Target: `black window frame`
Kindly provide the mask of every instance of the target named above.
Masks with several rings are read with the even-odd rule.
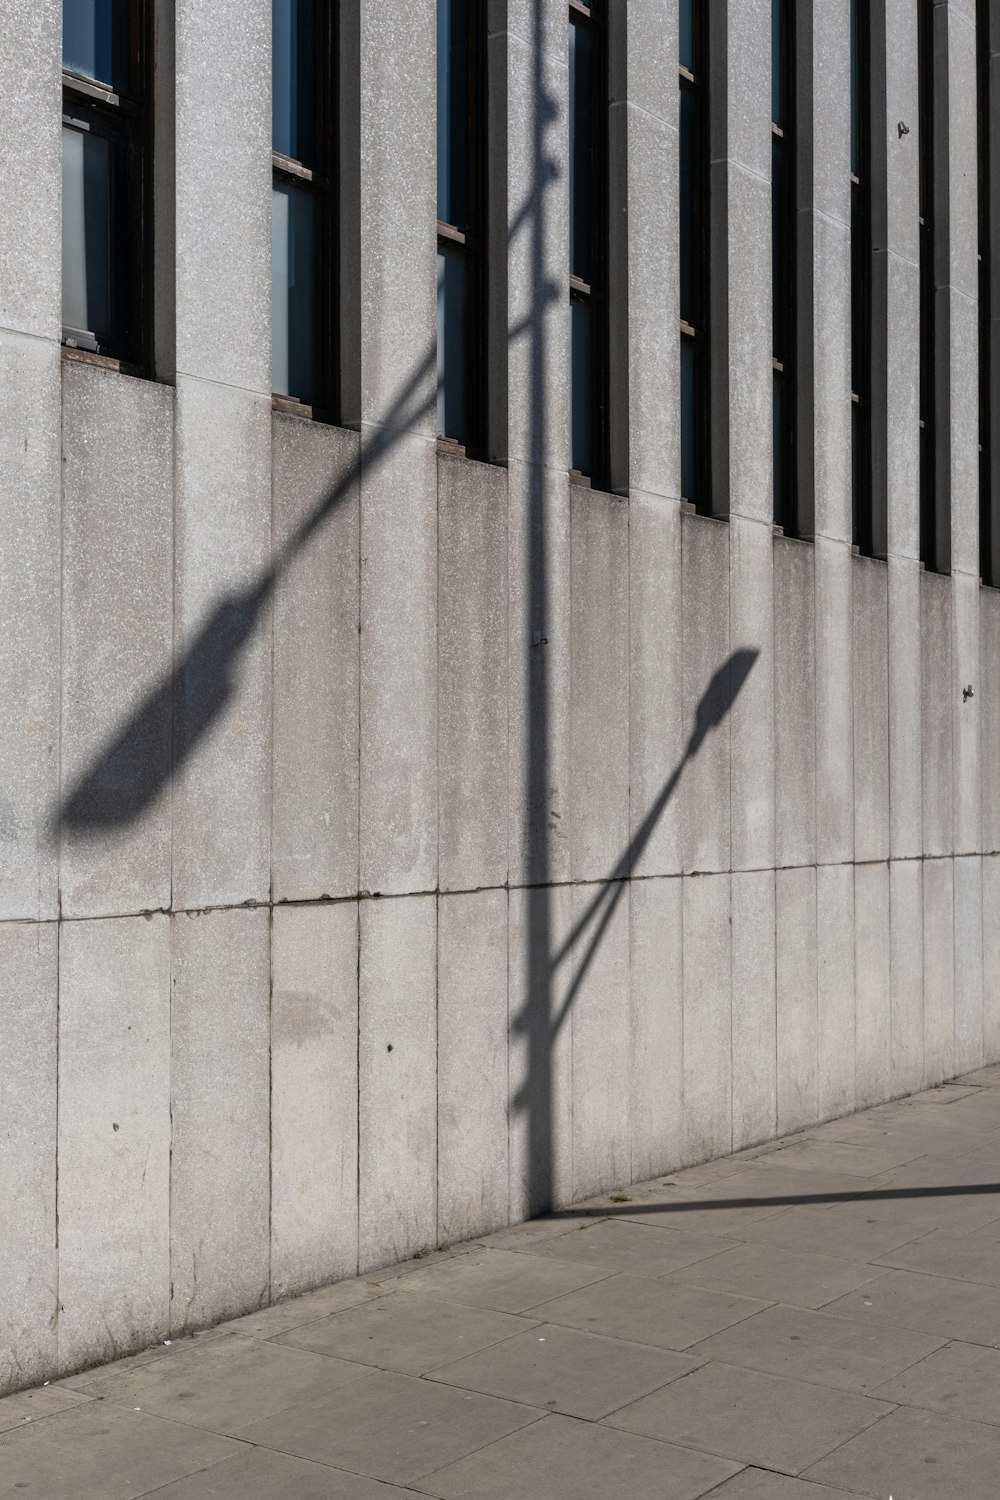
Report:
[[[788,535],[797,535],[796,357],[798,297],[798,236],[796,140],[797,117],[795,23],[795,0],[772,0],[772,25],[778,15],[781,121],[771,120],[772,202],[772,369],[773,521]],[[782,412],[780,443],[776,415],[779,399]]]
[[[315,165],[271,149],[273,213],[273,188],[280,183],[307,193],[315,204],[315,256],[316,400],[309,402],[292,395],[272,391],[273,409],[327,423],[340,420],[340,331],[338,311],[339,239],[338,191],[339,163],[338,19],[336,6],[317,2],[314,13],[316,57],[315,92]]]
[[[62,128],[103,137],[112,143],[109,189],[111,326],[106,330],[80,329],[63,323],[61,337],[63,350],[74,357],[110,365],[138,375],[150,374],[152,354],[152,204],[153,88],[151,0],[128,0],[128,88],[114,87],[118,80],[98,81],[62,66]]]
[[[710,193],[709,48],[710,26],[707,4],[702,0],[692,0],[692,59],[695,68],[689,69],[678,59],[679,111],[679,137],[682,154],[684,149],[683,95],[693,100],[693,130],[692,153],[694,158],[692,219],[694,227],[694,242],[686,252],[682,242],[684,215],[682,209],[679,215],[679,255],[682,261],[688,255],[693,274],[693,298],[700,316],[695,323],[683,317],[688,308],[679,308],[678,325],[681,368],[680,398],[681,402],[681,499],[701,514],[712,515],[710,436]],[[687,467],[684,450],[684,349],[691,355],[694,451],[690,461],[694,494],[685,494],[684,475]],[[679,278],[682,288],[684,279],[679,261]],[[683,193],[683,180],[679,180],[679,193]]]
[[[588,281],[575,274],[569,262],[568,284],[571,315],[574,301],[591,307],[593,367],[589,403],[593,459],[590,473],[574,466],[572,398],[570,420],[570,474],[575,483],[589,484],[596,489],[610,489],[610,423],[609,404],[610,370],[609,265],[609,117],[610,97],[608,0],[569,0],[569,25],[589,27],[595,40],[591,105],[594,124],[594,148],[591,154],[589,193],[591,212],[589,247],[591,275]]]
[[[467,331],[466,364],[469,374],[468,403],[468,439],[465,443],[447,434],[438,432],[438,445],[442,450],[482,460],[489,458],[488,405],[488,261],[487,256],[489,197],[488,174],[488,78],[487,23],[484,0],[467,0],[468,100],[466,149],[467,171],[467,224],[459,225],[437,218],[437,253],[461,254],[466,266],[467,308]]]

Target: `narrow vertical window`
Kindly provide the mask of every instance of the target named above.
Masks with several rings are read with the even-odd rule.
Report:
[[[850,24],[851,150],[850,188],[851,196],[851,448],[852,542],[866,556],[872,553],[873,529],[871,451],[872,414],[871,409],[871,172],[869,119],[870,75],[869,18],[867,0],[851,0]]]
[[[484,7],[475,0],[437,0],[437,308],[438,434],[466,451],[480,455],[485,449],[485,150],[485,46]]]
[[[336,357],[336,328],[333,310],[334,193],[332,83],[333,73],[331,8],[318,0],[272,0],[272,389],[279,405],[327,417],[334,414],[332,373]]]
[[[607,472],[607,386],[606,203],[607,119],[606,42],[602,0],[571,0],[569,18],[570,245],[569,268],[571,319],[571,469],[602,484]]]
[[[934,0],[919,0],[918,41],[919,151],[919,250],[920,306],[919,405],[920,434],[919,467],[920,510],[920,557],[926,568],[936,570],[938,565],[936,444],[935,337],[936,309],[934,251],[934,192],[935,170],[934,127]]]
[[[991,220],[993,205],[991,186],[991,123],[993,114],[991,0],[977,0],[976,19],[978,108],[977,113],[978,181],[979,416],[980,569],[982,581],[994,587],[1000,585],[997,550],[1000,545],[1000,531],[995,514],[996,494],[992,471],[993,453],[991,411],[994,385],[992,349],[992,247]]]
[[[771,0],[772,36],[772,352],[773,412],[773,495],[774,521],[792,535],[796,530],[795,497],[795,373],[794,362],[796,339],[796,218],[794,152],[794,0]]]
[[[681,492],[683,499],[704,511],[709,505],[708,460],[708,101],[706,0],[680,0],[679,17],[680,158],[679,193],[681,420]]]
[[[63,0],[62,259],[62,320],[64,345],[142,367],[148,363],[147,225],[150,195],[148,55],[145,6],[141,0]]]

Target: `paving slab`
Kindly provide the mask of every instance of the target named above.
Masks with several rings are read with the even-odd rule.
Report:
[[[547,1500],[606,1500],[609,1495],[629,1496],[629,1500],[695,1500],[711,1491],[737,1468],[734,1464],[688,1450],[560,1416],[550,1417],[420,1481],[420,1490],[446,1500],[508,1500],[512,1497],[545,1496]]]
[[[968,1234],[953,1234],[944,1229],[937,1229],[881,1258],[885,1264],[896,1268],[950,1277],[1000,1287],[1000,1220],[996,1220]]]
[[[786,1303],[809,1308],[817,1308],[849,1290],[854,1290],[883,1273],[881,1269],[863,1262],[814,1253],[792,1251],[776,1246],[742,1243],[721,1254],[688,1267],[675,1274],[675,1281],[769,1301]]]
[[[376,1372],[371,1378],[247,1427],[241,1434],[245,1441],[388,1482],[406,1485],[539,1419],[544,1413],[529,1407],[395,1373]]]
[[[417,1272],[399,1281],[399,1290],[442,1293],[449,1301],[510,1313],[520,1313],[539,1303],[597,1281],[614,1272],[599,1267],[563,1261],[541,1254],[484,1248],[477,1254]]]
[[[262,1448],[246,1449],[236,1456],[155,1491],[155,1500],[279,1500],[372,1500],[412,1500],[413,1491]],[[830,1492],[823,1491],[824,1500]]]
[[[690,1348],[689,1358],[717,1361],[857,1393],[872,1394],[889,1378],[942,1347],[942,1339],[910,1330],[878,1326],[804,1309],[776,1305]]]
[[[711,1493],[711,1500],[857,1500],[857,1496],[841,1489],[836,1489],[754,1467],[748,1467]]]
[[[886,1402],[712,1362],[606,1419],[609,1425],[795,1475],[823,1456],[895,1409]]]
[[[679,1351],[753,1314],[767,1305],[759,1300],[685,1286],[664,1278],[652,1279],[622,1274],[541,1305],[532,1311],[537,1318],[588,1331]]]
[[[114,1404],[230,1436],[249,1423],[373,1374],[368,1366],[236,1335],[199,1344],[168,1359],[159,1359],[123,1372],[107,1374],[97,1370],[79,1388]]]
[[[1000,1350],[954,1342],[941,1348],[878,1388],[876,1393],[880,1398],[909,1406],[923,1407],[968,1420],[1000,1426]]]
[[[271,1306],[219,1325],[220,1331],[239,1333],[255,1338],[269,1339],[305,1324],[389,1294],[392,1289],[389,1285],[358,1280],[340,1282]]]
[[[827,1312],[874,1323],[907,1327],[953,1339],[993,1346],[1000,1344],[1000,1298],[994,1288],[937,1276],[900,1271],[890,1271],[877,1280],[828,1304]]]
[[[854,1493],[879,1499],[892,1494],[910,1500],[993,1500],[1000,1490],[1000,1432],[997,1428],[900,1407],[875,1427],[853,1439],[807,1471],[807,1477],[826,1484],[839,1485]]]
[[[696,1368],[695,1359],[645,1345],[602,1337],[551,1324],[541,1324],[502,1343],[434,1371],[433,1380],[594,1421],[611,1413]]]
[[[23,1492],[43,1500],[133,1500],[162,1485],[222,1461],[240,1451],[235,1441],[145,1414],[125,1411],[105,1402],[93,1401],[42,1422],[28,1424],[4,1434],[0,1454],[0,1496],[11,1500]]]
[[[448,1302],[443,1296],[415,1293],[389,1297],[314,1322],[280,1336],[277,1342],[372,1366],[418,1375],[474,1351],[512,1336],[527,1326],[523,1320],[510,1315]]]
[[[581,1261],[612,1272],[629,1272],[650,1276],[664,1275],[729,1249],[728,1241],[716,1236],[686,1232],[681,1221],[676,1229],[632,1221],[622,1222],[613,1220],[584,1227],[538,1246],[533,1253],[539,1256],[551,1256],[570,1261]]]

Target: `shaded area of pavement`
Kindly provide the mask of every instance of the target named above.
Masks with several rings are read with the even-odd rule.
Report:
[[[51,1500],[208,1499],[384,1500],[415,1494],[439,1497],[674,1500],[842,1500],[848,1496],[991,1500],[1000,1492],[1000,1066],[920,1094],[276,1306],[198,1335],[0,1402],[0,1497],[35,1496]]]

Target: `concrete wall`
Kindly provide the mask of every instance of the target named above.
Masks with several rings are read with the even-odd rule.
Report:
[[[6,200],[20,207],[0,220],[0,997],[5,1039],[0,1119],[0,1389],[28,1384],[439,1244],[904,1093],[1000,1057],[1000,749],[1000,595],[979,585],[967,321],[970,194],[954,192],[953,575],[924,575],[916,547],[916,129],[899,138],[894,121],[913,117],[914,7],[888,2],[889,267],[895,390],[889,409],[888,559],[852,556],[849,525],[848,114],[830,81],[846,86],[847,0],[823,0],[815,16],[812,271],[815,541],[773,535],[768,452],[768,3],[730,0],[727,242],[730,247],[729,520],[680,514],[678,456],[675,11],[657,0],[615,6],[614,145],[627,214],[616,244],[631,314],[620,322],[615,440],[621,494],[572,487],[567,476],[568,320],[564,297],[567,208],[565,0],[490,5],[492,54],[505,72],[510,341],[493,352],[506,463],[482,464],[435,452],[428,354],[434,341],[433,3],[361,0],[358,431],[271,414],[268,392],[268,8],[264,0],[176,6],[175,179],[156,182],[177,251],[161,301],[174,320],[155,382],[64,359],[59,350],[59,5],[17,0],[0,78]],[[956,101],[974,92],[968,5],[949,6]],[[957,110],[951,173],[974,173],[974,130]],[[712,680],[713,727],[690,738]],[[206,202],[204,141],[211,137],[214,180]]]

